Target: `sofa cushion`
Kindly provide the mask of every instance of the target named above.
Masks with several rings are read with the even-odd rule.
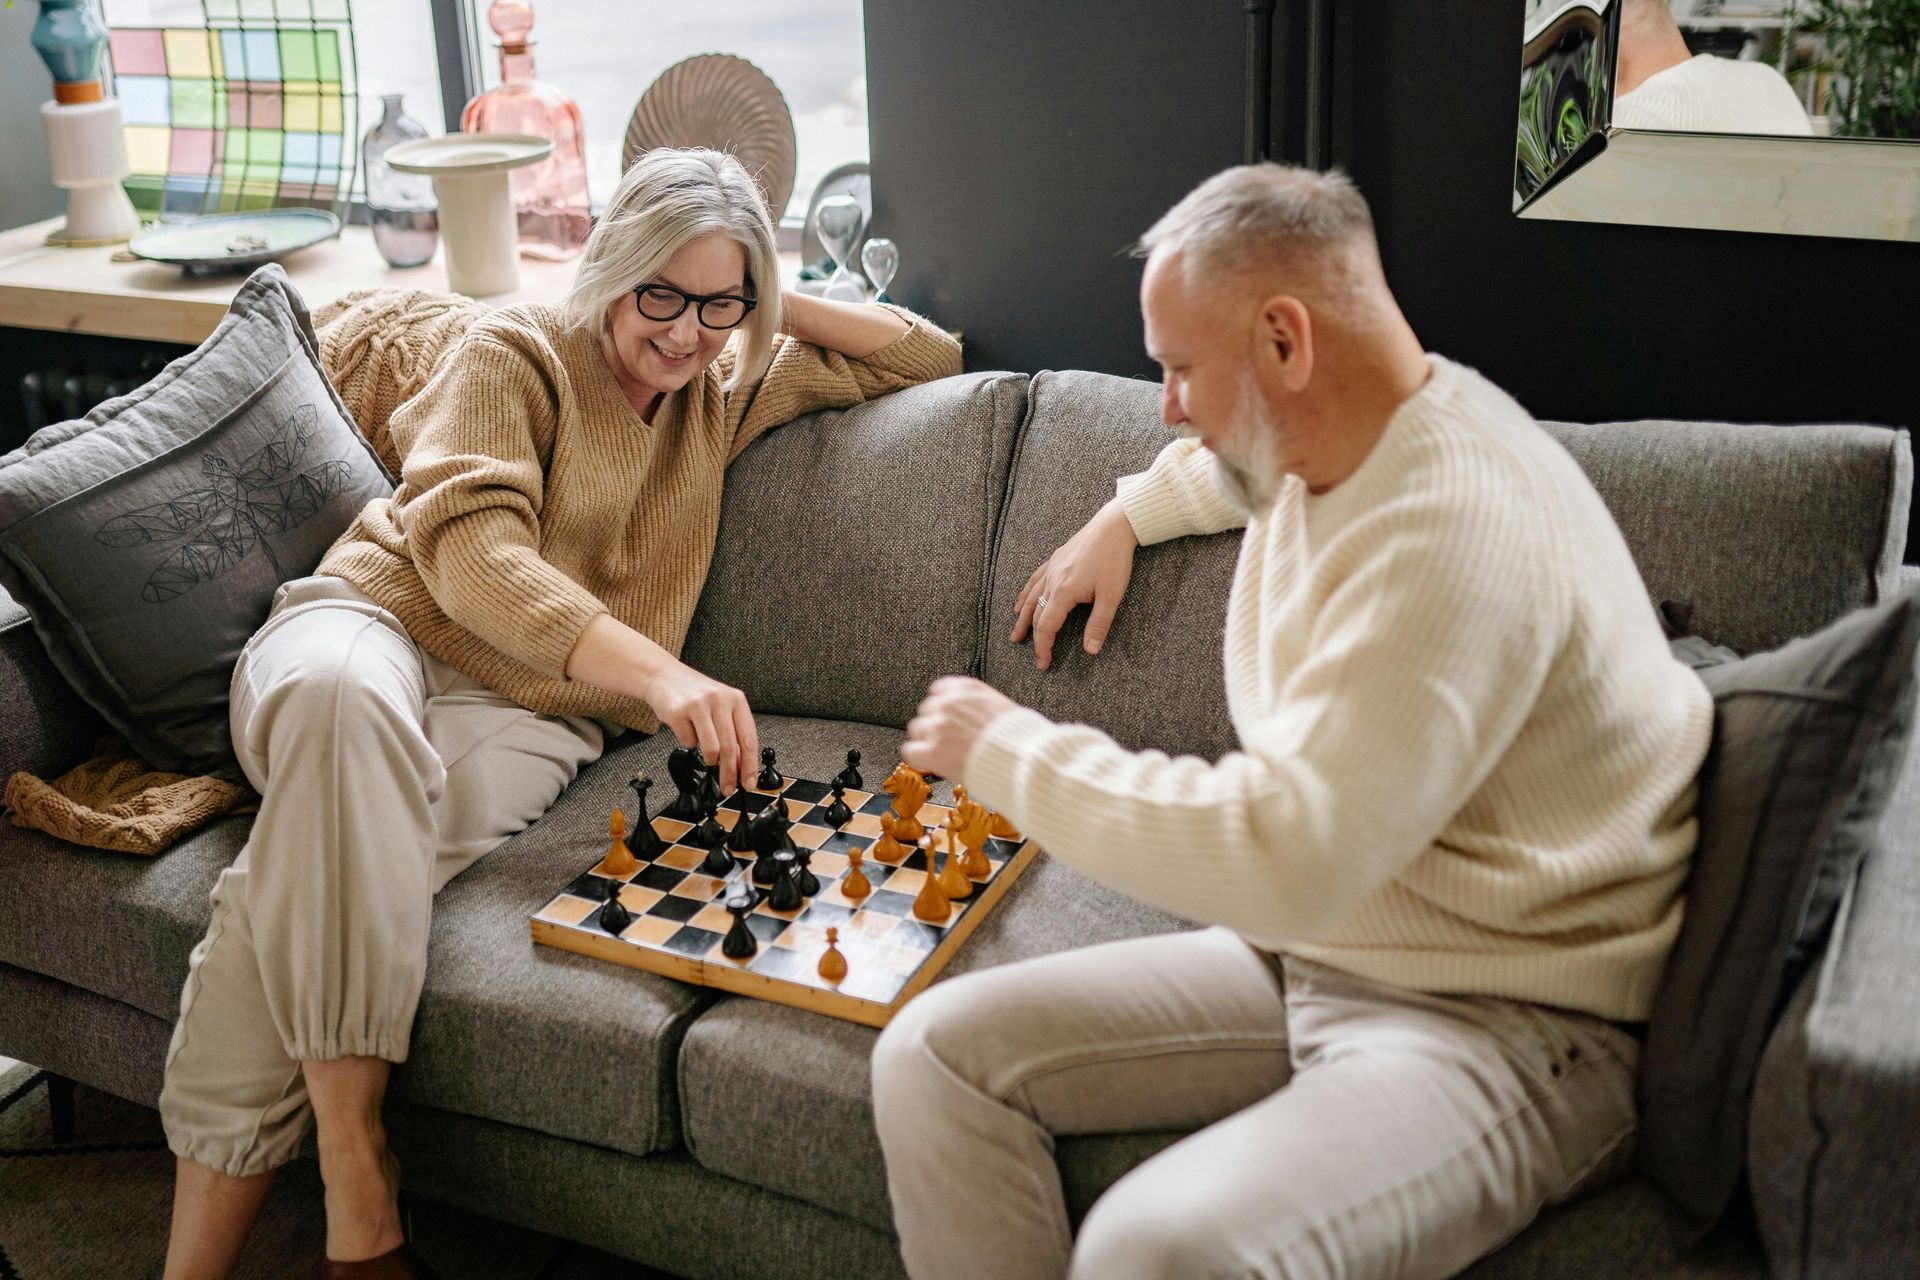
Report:
[[[940,379],[856,406],[804,416],[755,441],[728,471],[721,520],[722,535],[682,655],[691,666],[745,690],[756,711],[904,726],[932,678],[973,670],[989,544],[1027,381],[1021,374],[978,374]]]
[[[702,1012],[688,1031],[678,1063],[683,1127],[689,1152],[711,1170],[851,1216],[884,1230],[892,1229],[882,1162],[872,1118],[869,1058],[876,1032],[867,1027],[756,1000],[726,996]],[[953,957],[943,977],[1078,946],[1183,928],[1182,922],[1097,885],[1041,854]],[[812,720],[763,721],[762,740],[778,745],[784,770],[801,776],[830,777],[848,746],[858,746],[875,766],[896,760],[901,734],[889,729]],[[1063,1141],[1060,1160],[1075,1204],[1090,1203],[1089,1184],[1106,1182],[1173,1139],[1167,1134]],[[950,801],[950,787],[939,785],[934,800]]]
[[[1897,579],[1912,492],[1912,453],[1907,432],[1867,426],[1781,426],[1662,421],[1597,424],[1543,423],[1580,463],[1620,526],[1652,599],[1691,602],[1697,631],[1742,653],[1772,649],[1891,593]]]
[[[31,614],[56,668],[142,756],[158,768],[196,775],[232,768],[227,709],[228,683],[240,648],[263,621],[279,583],[306,574],[366,501],[392,492],[388,475],[354,426],[321,370],[307,310],[279,267],[269,263],[244,284],[214,334],[135,392],[103,403],[82,419],[46,428],[0,461],[0,582]]]
[[[1638,1163],[1704,1229],[1716,1222],[1732,1197],[1745,1161],[1748,1103],[1761,1054],[1782,1006],[1824,944],[1842,895],[1881,834],[1883,814],[1898,782],[1914,714],[1916,651],[1920,649],[1920,591],[1910,590],[1774,652],[1699,669],[1715,700],[1714,735],[1698,784],[1700,837],[1687,886],[1687,911],[1655,1003],[1639,1074],[1642,1125]]]
[[[1101,374],[1075,371],[1040,373],[1032,382],[995,549],[981,665],[985,680],[1057,721],[1093,724],[1129,747],[1219,757],[1236,745],[1226,708],[1222,648],[1226,602],[1240,542],[1239,533],[1175,540],[1139,550],[1127,594],[1100,657],[1089,657],[1081,646],[1086,609],[1076,610],[1056,638],[1052,669],[1036,671],[1032,644],[1011,644],[1015,599],[1033,571],[1113,495],[1116,478],[1144,469],[1173,435],[1158,422],[1158,385]]]

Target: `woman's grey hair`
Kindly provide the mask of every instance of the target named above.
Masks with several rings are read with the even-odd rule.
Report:
[[[658,273],[675,252],[692,240],[716,232],[730,236],[745,250],[747,279],[758,304],[738,330],[738,348],[728,389],[759,379],[770,359],[773,339],[779,327],[781,295],[773,225],[757,183],[734,156],[717,150],[657,148],[642,155],[626,172],[590,237],[560,311],[570,329],[591,331],[605,346],[609,341],[608,309]]]
[[[1275,268],[1300,264],[1309,257],[1339,280],[1368,262],[1378,271],[1378,252],[1374,225],[1367,203],[1351,179],[1339,171],[1320,171],[1268,162],[1229,168],[1204,181],[1157,221],[1133,249],[1142,258],[1159,249],[1179,252],[1187,279],[1256,277]]]

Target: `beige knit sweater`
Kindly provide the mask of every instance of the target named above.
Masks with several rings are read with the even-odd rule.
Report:
[[[345,579],[398,616],[422,648],[507,697],[541,713],[597,716],[650,732],[658,723],[647,705],[565,677],[567,657],[589,622],[606,612],[678,655],[704,581],[717,536],[724,469],[757,435],[802,413],[855,403],[960,370],[959,344],[948,334],[901,308],[910,330],[863,361],[781,336],[765,376],[731,393],[721,390],[735,360],[732,346],[684,389],[664,397],[649,425],[632,410],[591,335],[565,332],[556,309],[528,304],[477,317],[430,381],[390,418],[403,481],[392,498],[371,501],[315,569]]]
[[[1706,689],[1669,653],[1624,539],[1579,467],[1517,404],[1473,371],[1434,357],[1430,381],[1402,407],[1357,473],[1323,495],[1289,479],[1275,508],[1248,524],[1228,608],[1225,650],[1229,710],[1243,748],[1215,763],[1123,749],[1102,733],[1019,710],[996,719],[970,752],[966,775],[979,799],[1004,810],[1053,855],[1132,895],[1195,920],[1231,926],[1252,942],[1411,989],[1511,997],[1625,1019],[1645,1018],[1681,918],[1683,881],[1695,839],[1694,780],[1709,742],[1712,708]],[[1120,482],[1120,500],[1143,543],[1235,526],[1239,515],[1213,490],[1211,458],[1192,441],[1177,441],[1143,475]]]

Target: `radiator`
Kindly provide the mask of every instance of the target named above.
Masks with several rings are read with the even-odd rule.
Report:
[[[125,394],[143,385],[159,372],[167,361],[157,355],[144,358],[136,371],[92,369],[80,370],[58,367],[30,371],[20,378],[19,398],[25,429],[30,433],[50,424],[82,416],[103,401]]]

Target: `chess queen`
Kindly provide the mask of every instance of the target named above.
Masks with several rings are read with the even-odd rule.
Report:
[[[417,294],[377,294],[323,311],[322,345],[330,352],[374,332],[388,349],[442,342],[427,379],[390,417],[401,483],[391,498],[370,502],[310,577],[286,583],[234,672],[230,717],[239,762],[263,799],[249,842],[216,886],[210,931],[193,952],[160,1105],[178,1171],[167,1276],[228,1274],[276,1170],[295,1155],[314,1123],[326,1195],[328,1275],[421,1273],[405,1247],[393,1198],[396,1178],[378,1117],[390,1063],[404,1061],[424,974],[430,897],[453,876],[538,817],[613,733],[663,726],[717,767],[728,790],[759,748],[747,698],[678,658],[717,536],[724,467],[761,433],[808,410],[845,406],[959,370],[957,342],[901,307],[827,301],[783,292],[777,274],[772,221],[756,183],[733,157],[714,151],[656,150],[629,168],[589,241],[569,292],[559,306],[445,307],[430,327],[417,319]]]

